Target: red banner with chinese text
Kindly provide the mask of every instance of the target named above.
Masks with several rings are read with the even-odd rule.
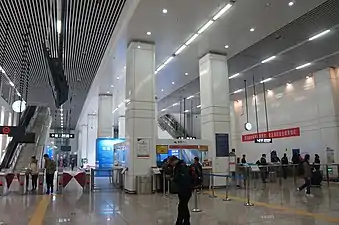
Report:
[[[247,142],[254,141],[254,139],[259,138],[270,138],[274,139],[283,138],[300,136],[300,128],[298,127],[296,128],[291,128],[279,130],[275,130],[266,132],[263,132],[251,134],[242,135],[242,142]]]

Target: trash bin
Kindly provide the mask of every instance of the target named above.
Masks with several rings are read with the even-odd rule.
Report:
[[[137,194],[152,194],[152,180],[151,176],[137,176],[136,179],[136,186]]]

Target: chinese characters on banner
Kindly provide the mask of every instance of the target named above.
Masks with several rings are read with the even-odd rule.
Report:
[[[260,138],[264,138],[262,139],[269,138],[275,139],[282,138],[293,137],[300,136],[300,128],[298,127],[296,128],[291,128],[279,130],[275,130],[267,132],[263,132],[251,134],[242,135],[242,142],[253,142],[255,139]]]

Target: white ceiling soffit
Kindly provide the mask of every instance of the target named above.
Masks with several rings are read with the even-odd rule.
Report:
[[[238,73],[252,67],[254,65],[259,65],[241,74],[236,78],[232,79],[230,83],[230,88],[232,92],[240,89],[244,86],[243,79],[252,80],[252,74],[256,75],[256,82],[272,76],[280,77],[271,81],[267,85],[268,88],[273,88],[274,86],[305,77],[305,73],[315,71],[333,65],[338,65],[339,59],[337,51],[339,47],[336,43],[339,38],[338,26],[339,22],[339,18],[337,13],[339,10],[339,2],[335,0],[329,0],[318,6],[290,23],[270,34],[270,35],[230,58],[228,62],[230,75]],[[186,97],[196,92],[198,82],[197,73],[194,81],[176,91],[162,99],[158,104],[164,107],[171,105],[166,103],[178,98],[178,92],[182,97]],[[331,32],[326,32],[326,35],[316,40],[308,40],[312,36],[321,33],[331,28]],[[308,62],[313,62],[312,66],[306,67],[301,70],[296,71],[295,68]],[[282,52],[272,60],[263,64],[262,61],[269,58],[279,52]],[[198,71],[198,66],[196,62],[196,70]],[[182,94],[186,89],[188,93]],[[242,93],[236,95],[244,95]]]

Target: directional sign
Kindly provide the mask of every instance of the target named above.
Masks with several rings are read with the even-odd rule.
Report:
[[[254,143],[272,143],[272,138],[256,138],[254,141]]]
[[[25,135],[25,131],[24,127],[14,126],[0,126],[0,134],[4,134],[9,136],[12,137],[20,137]]]
[[[50,134],[50,138],[74,138],[74,134],[66,133],[50,133],[49,136]]]

